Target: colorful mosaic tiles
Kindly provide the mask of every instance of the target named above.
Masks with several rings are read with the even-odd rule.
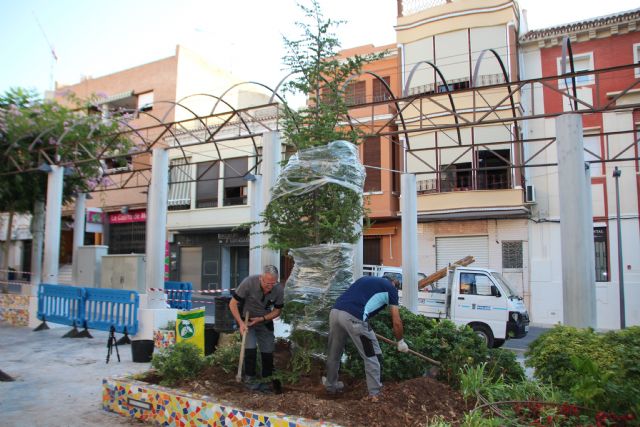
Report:
[[[29,296],[25,295],[5,294],[0,294],[0,321],[4,321],[14,326],[28,326],[29,313],[28,309],[29,305]]]
[[[219,403],[206,396],[182,392],[164,387],[149,384],[125,378],[103,379],[103,394],[102,401],[103,409],[144,421],[164,426],[187,427],[205,426],[226,427],[340,427],[335,424],[292,416],[280,413],[260,413],[243,410]]]
[[[154,330],[153,333],[154,347],[157,349],[163,349],[175,344],[176,339],[175,334],[175,330]]]

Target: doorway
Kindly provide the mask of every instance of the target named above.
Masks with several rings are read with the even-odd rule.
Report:
[[[237,246],[235,247],[230,247],[230,288],[236,288],[249,274],[249,247],[245,246]]]
[[[179,269],[180,275],[180,281],[185,282],[191,282],[194,290],[202,290],[202,247],[180,247],[180,265]]]

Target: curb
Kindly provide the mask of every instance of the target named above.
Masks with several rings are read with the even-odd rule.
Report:
[[[224,403],[215,401],[212,397],[186,392],[151,384],[125,377],[103,379],[102,409],[127,417],[164,426],[234,426],[295,427],[340,427],[339,425],[327,422],[313,420],[281,413],[272,413],[254,412],[233,407]]]

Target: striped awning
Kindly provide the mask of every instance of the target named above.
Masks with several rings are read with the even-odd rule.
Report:
[[[185,159],[176,159],[171,161],[171,165],[168,198],[168,206],[191,205],[191,182],[192,178],[190,173],[191,165],[186,164]]]

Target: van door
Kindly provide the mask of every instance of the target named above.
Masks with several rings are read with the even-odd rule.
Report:
[[[454,322],[459,325],[468,324],[472,322],[479,322],[487,324],[492,330],[495,339],[504,339],[506,335],[506,325],[508,314],[507,300],[505,295],[497,295],[502,293],[489,275],[483,272],[477,272],[459,271],[458,287],[453,297],[453,304],[455,304]]]

